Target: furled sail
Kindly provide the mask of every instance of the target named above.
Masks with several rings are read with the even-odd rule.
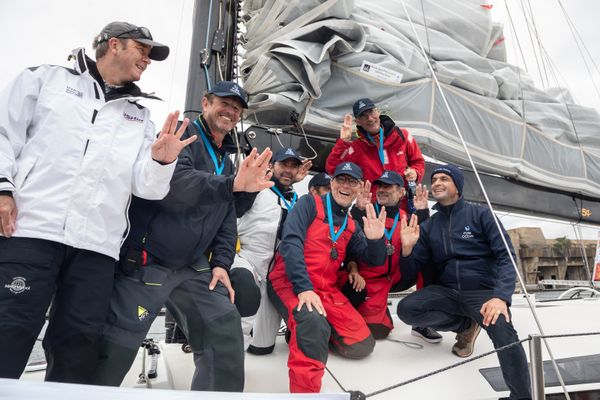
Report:
[[[349,112],[354,101],[361,97],[369,97],[400,126],[409,128],[425,153],[437,159],[465,165],[465,152],[418,43],[422,43],[476,164],[480,170],[526,182],[598,198],[600,193],[600,116],[596,110],[576,105],[564,90],[543,90],[536,87],[524,71],[507,63],[501,24],[492,21],[490,7],[477,0],[455,0],[450,2],[429,0],[246,0],[243,4],[246,23],[243,44],[246,55],[240,69],[245,88],[251,95],[248,117],[258,124],[272,126],[291,126],[291,117],[295,112],[306,131],[318,136],[336,138],[344,115]],[[408,10],[410,21],[404,10],[403,2]]]

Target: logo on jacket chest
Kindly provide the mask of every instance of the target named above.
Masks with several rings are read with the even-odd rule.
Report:
[[[462,238],[465,239],[473,238],[474,236],[472,232],[471,231],[471,227],[468,225],[464,227],[464,232],[463,230]]]
[[[66,86],[66,92],[67,94],[71,94],[81,98],[83,97],[83,92],[72,87],[68,86]]]
[[[123,116],[125,120],[132,122],[144,123],[143,122],[145,121],[137,116],[133,115],[132,115],[126,112],[123,112]]]

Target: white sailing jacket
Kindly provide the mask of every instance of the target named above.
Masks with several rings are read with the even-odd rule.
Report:
[[[169,192],[169,184],[176,162],[164,166],[152,160],[150,147],[156,134],[149,110],[136,103],[141,97],[122,97],[106,102],[102,88],[90,74],[83,49],[76,49],[75,71],[59,66],[44,65],[23,71],[0,95],[0,191],[12,191],[18,211],[14,236],[45,239],[104,254],[117,259],[120,246],[127,229],[127,209],[131,194],[148,199],[161,199]]]
[[[277,243],[277,233],[285,205],[280,205],[279,196],[269,189],[264,189],[257,196],[252,206],[242,217],[237,220],[238,235],[240,242],[240,249],[239,254],[235,257],[241,257],[251,264],[254,269],[255,278],[259,281],[265,281],[270,263],[274,257]]]

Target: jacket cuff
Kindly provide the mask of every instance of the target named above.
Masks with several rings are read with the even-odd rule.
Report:
[[[0,196],[8,196],[13,197],[13,192],[11,191],[0,191]]]

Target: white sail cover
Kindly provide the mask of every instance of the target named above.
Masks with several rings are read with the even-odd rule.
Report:
[[[402,0],[245,0],[244,17],[247,22],[244,38],[245,58],[241,69],[245,88],[251,95],[248,117],[256,123],[277,126],[291,125],[290,114],[294,111],[300,114],[301,122],[307,130],[329,137],[337,137],[343,118],[358,98],[369,97],[400,126],[408,128],[418,141],[424,153],[440,160],[466,165],[465,152],[402,6]],[[492,21],[489,7],[479,0],[404,0],[419,39],[428,53],[451,109],[479,169],[539,185],[600,197],[600,116],[596,110],[576,105],[564,90],[543,90],[536,88],[524,71],[507,63],[501,24]]]

